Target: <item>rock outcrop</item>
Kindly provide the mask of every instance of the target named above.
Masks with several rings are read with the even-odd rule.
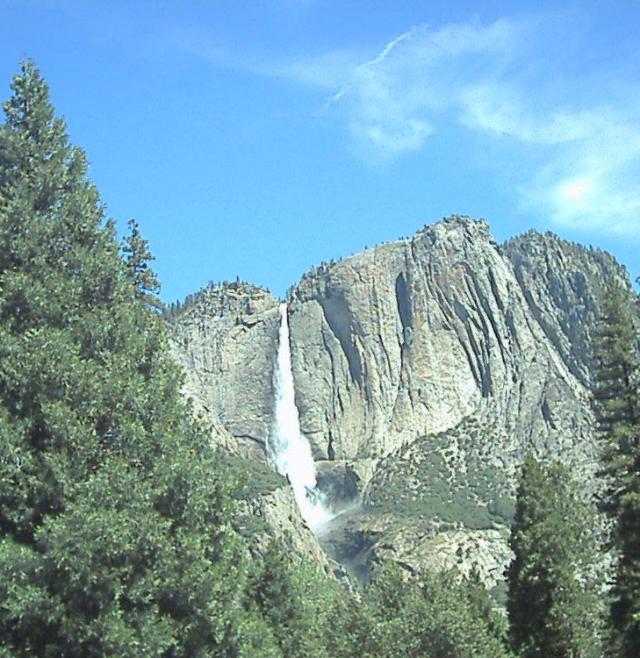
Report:
[[[266,463],[268,458],[267,442],[273,429],[274,374],[280,317],[277,298],[264,289],[245,283],[227,283],[208,287],[196,294],[189,305],[170,322],[170,343],[173,356],[184,371],[183,395],[191,401],[195,415],[203,418],[210,428],[212,442],[230,453],[231,464],[244,473],[248,483],[244,496],[245,500],[239,522],[244,532],[251,535],[253,549],[262,553],[273,537],[286,539],[295,554],[319,563],[327,574],[341,575],[340,569],[324,552],[315,536],[299,514],[291,487],[285,478],[272,471]]]
[[[515,273],[531,312],[569,369],[583,384],[588,386],[592,369],[590,341],[592,329],[596,326],[599,315],[599,301],[604,293],[602,287],[608,277],[613,276],[628,284],[628,275],[625,269],[607,252],[563,241],[551,233],[541,234],[531,231],[507,242],[503,250],[512,263]]]
[[[302,429],[310,441],[318,464],[320,484],[342,512],[323,539],[326,548],[362,579],[379,560],[394,559],[411,569],[458,566],[464,573],[476,565],[488,586],[499,587],[509,555],[506,542],[518,467],[527,451],[570,464],[588,494],[596,485],[593,476],[597,453],[588,388],[591,375],[590,334],[598,317],[603,283],[610,275],[629,281],[625,271],[608,254],[562,241],[551,234],[528,233],[501,246],[494,241],[485,222],[456,216],[426,227],[412,238],[389,243],[309,272],[290,292],[289,319],[296,398]],[[263,290],[242,286],[211,289],[174,324],[174,352],[187,373],[185,392],[210,419],[220,442],[234,451],[264,460],[264,443],[272,424],[273,375],[278,329],[277,300]]]
[[[183,392],[193,403],[196,413],[203,415],[212,427],[213,441],[235,453],[262,460],[266,459],[265,444],[273,425],[273,373],[277,348],[279,323],[278,300],[266,290],[246,283],[229,283],[206,288],[196,295],[192,304],[172,321],[170,326],[172,352],[176,360],[183,368],[185,375]]]
[[[290,311],[293,368],[302,427],[320,459],[382,458],[419,437],[446,431],[471,415],[480,413],[498,416],[519,441],[543,450],[570,433],[580,443],[591,426],[584,388],[572,373],[532,312],[509,258],[491,237],[486,223],[455,217],[425,228],[412,239],[384,245],[305,276],[293,290]]]

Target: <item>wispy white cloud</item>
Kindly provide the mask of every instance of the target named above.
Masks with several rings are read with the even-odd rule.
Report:
[[[544,164],[537,170],[523,172],[525,178],[518,187],[521,206],[539,212],[559,225],[588,230],[599,230],[607,233],[640,237],[640,117],[627,116],[620,109],[604,106],[573,109],[553,107],[545,110],[544,98],[531,93],[526,103],[506,82],[499,85],[483,85],[466,88],[461,95],[461,122],[471,129],[522,144],[544,147]]]
[[[561,225],[640,237],[640,115],[626,115],[616,106],[581,104],[569,88],[560,94],[537,79],[527,79],[527,62],[536,56],[536,42],[541,38],[539,21],[519,22],[504,19],[485,25],[475,22],[450,25],[434,31],[424,24],[416,26],[390,40],[382,49],[345,73],[344,61],[336,67],[343,73],[321,111],[344,121],[358,153],[367,159],[388,160],[428,147],[428,140],[443,122],[453,120],[460,126],[491,139],[507,140],[514,148],[514,160],[518,160],[518,147],[539,153],[536,168],[526,164],[516,188],[521,206]],[[298,79],[304,81],[303,69],[315,72],[306,81],[320,80],[324,88],[330,86],[331,75],[319,76],[317,58],[313,68],[299,62]],[[640,88],[631,91],[640,97]]]
[[[352,71],[356,69],[366,55],[361,51],[350,49],[336,49],[316,54],[291,57],[265,56],[251,49],[232,46],[222,37],[214,37],[206,29],[199,32],[193,29],[187,30],[176,28],[170,33],[163,36],[162,43],[164,47],[204,60],[217,67],[265,77],[284,79],[330,93],[347,81]]]
[[[573,127],[576,132],[585,132],[583,137],[558,146],[553,152],[544,166],[532,176],[531,180],[521,185],[519,190],[522,204],[550,216],[558,225],[640,238],[640,123],[627,121],[609,109],[602,108],[600,112],[583,121],[580,114],[576,115]]]
[[[541,113],[534,97],[525,98],[506,82],[499,83],[476,84],[463,87],[459,94],[459,103],[461,111],[460,120],[466,127],[488,133],[498,137],[511,137],[523,142],[552,145],[586,139],[593,134],[601,120],[600,114],[594,110],[568,111],[560,108]],[[529,111],[530,106],[536,108],[535,113]]]
[[[411,38],[422,29],[418,26],[394,38],[372,59],[355,67],[353,72],[343,86],[327,100],[323,109],[327,109],[332,105],[336,103],[346,96],[352,91],[357,89],[360,84],[375,77],[377,73],[377,68],[381,66],[389,56],[400,44],[411,39]]]
[[[474,23],[450,26],[434,31],[426,25],[418,25],[392,39],[376,54],[353,69],[347,79],[326,101],[322,111],[346,115],[349,130],[357,146],[369,155],[376,151],[378,156],[398,157],[404,153],[421,148],[434,129],[434,118],[457,104],[457,96],[474,72],[489,64],[495,69],[500,69],[500,60],[514,48],[520,26],[506,21],[498,21],[487,27]]]
[[[485,138],[509,143],[519,169],[515,188],[520,206],[562,226],[640,236],[640,103],[623,103],[595,104],[572,92],[576,85],[554,86],[540,72],[554,71],[554,63],[545,58],[545,21],[532,18],[525,20],[502,19],[486,25],[476,20],[433,29],[421,23],[390,39],[377,50],[368,53],[347,49],[280,61],[262,57],[230,56],[226,49],[213,49],[189,37],[186,47],[218,64],[265,76],[284,78],[312,88],[327,96],[318,113],[344,124],[356,153],[367,161],[388,162],[429,146],[430,136],[451,123]],[[636,101],[640,101],[640,86],[627,91]],[[537,157],[520,157],[520,150],[529,156],[532,152]]]

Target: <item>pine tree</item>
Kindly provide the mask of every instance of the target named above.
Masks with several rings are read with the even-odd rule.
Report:
[[[326,576],[319,574],[317,566],[306,562],[292,559],[286,547],[287,538],[274,540],[260,560],[260,568],[254,579],[250,597],[269,624],[276,643],[284,658],[305,658],[310,655],[316,658],[340,658],[341,654],[334,651],[328,654],[329,635],[337,631],[337,627],[328,628],[327,618],[340,597],[326,580]]]
[[[418,656],[422,658],[507,658],[511,655],[504,643],[501,630],[496,631],[495,614],[485,591],[483,599],[476,583],[459,582],[455,573],[425,574],[416,579],[408,578],[397,565],[384,565],[369,593],[369,603],[373,620],[372,628],[358,655],[367,658],[396,658],[400,656]]]
[[[638,394],[638,377],[640,366],[630,293],[622,284],[612,281],[607,287],[599,326],[594,341],[594,364],[595,370],[593,390],[594,408],[598,422],[598,427],[603,443],[603,474],[613,478],[607,499],[603,502],[608,513],[617,518],[620,506],[620,500],[625,488],[619,478],[624,473],[630,473],[634,457],[637,451],[638,427],[640,420],[640,402]]]
[[[597,658],[601,655],[600,644],[600,614],[593,573],[595,547],[589,511],[580,500],[566,470],[559,465],[543,466],[529,455],[523,464],[517,496],[516,511],[509,544],[515,556],[508,570],[508,610],[511,640],[514,651],[523,658]]]
[[[155,273],[150,267],[150,263],[154,258],[149,249],[148,241],[143,238],[136,220],[132,219],[128,223],[129,233],[125,238],[123,248],[125,259],[131,278],[136,289],[136,294],[150,306],[159,309],[162,305],[156,296],[160,289],[159,281]]]
[[[640,368],[637,337],[634,325],[633,299],[629,290],[620,283],[613,281],[608,285],[603,305],[601,320],[594,343],[595,376],[593,389],[594,403],[602,445],[602,475],[606,478],[607,490],[602,506],[613,521],[611,545],[617,563],[615,578],[611,594],[610,628],[611,655],[627,658],[640,655],[640,398],[639,394]]]
[[[179,395],[180,377],[169,357],[162,320],[148,309],[132,282],[130,270],[120,256],[112,224],[105,221],[97,191],[88,180],[85,154],[69,144],[63,122],[54,115],[45,81],[32,63],[26,62],[12,82],[13,96],[5,105],[6,122],[0,126],[0,656],[268,656],[262,649],[266,621],[246,612],[243,598],[248,588],[249,558],[232,526],[231,480],[222,475],[205,433],[192,423]]]

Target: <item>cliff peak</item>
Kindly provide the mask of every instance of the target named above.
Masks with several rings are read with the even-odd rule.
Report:
[[[498,245],[485,221],[456,214],[421,228],[416,234],[311,269],[288,294],[291,357],[301,429],[310,442],[327,494],[340,506],[362,499],[364,505],[338,522],[354,539],[352,558],[368,564],[384,555],[421,568],[456,566],[467,571],[475,560],[488,584],[500,583],[509,552],[506,544],[517,471],[526,452],[569,463],[587,488],[593,488],[597,446],[589,398],[591,332],[599,316],[604,281],[614,274],[629,282],[624,269],[608,254],[533,231]],[[265,441],[273,426],[273,373],[278,337],[278,300],[264,289],[241,283],[214,287],[200,294],[196,305],[174,325],[176,358],[185,366],[189,394],[217,428],[214,440],[255,459],[265,460]],[[344,534],[336,542],[345,551],[351,542]]]

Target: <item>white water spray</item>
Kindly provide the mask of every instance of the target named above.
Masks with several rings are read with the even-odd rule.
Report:
[[[269,446],[270,456],[275,467],[279,473],[287,476],[292,486],[297,504],[304,519],[312,530],[317,531],[334,516],[324,503],[322,494],[317,488],[316,472],[310,444],[300,431],[299,414],[295,402],[295,393],[291,361],[287,305],[283,303],[280,307],[280,318],[279,340],[275,378],[276,401],[275,406],[275,427]]]

